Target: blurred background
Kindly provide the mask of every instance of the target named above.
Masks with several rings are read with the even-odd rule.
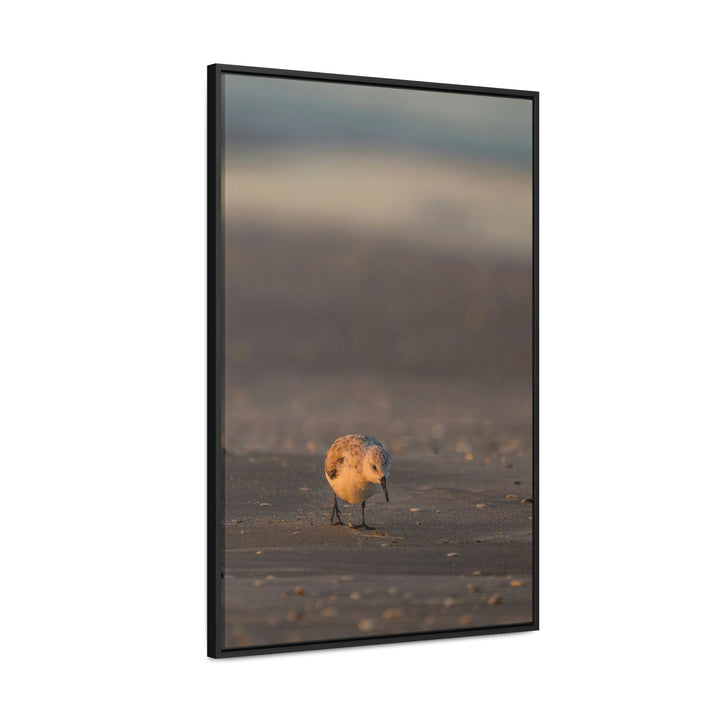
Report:
[[[532,400],[532,106],[530,100],[225,74],[223,87],[224,131],[223,184],[226,306],[225,447],[229,452],[320,453],[339,435],[360,431],[376,436],[397,456],[489,455],[530,451]]]

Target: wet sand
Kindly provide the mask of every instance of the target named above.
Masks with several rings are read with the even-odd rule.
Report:
[[[388,487],[390,504],[377,494],[367,502],[366,519],[376,530],[359,530],[329,524],[332,496],[322,470],[322,454],[227,454],[223,588],[226,648],[473,628],[532,622],[532,515],[531,459],[521,448],[503,455],[497,452],[481,457],[456,454],[445,457],[407,458],[396,454]],[[360,507],[340,504],[344,521],[360,522]]]

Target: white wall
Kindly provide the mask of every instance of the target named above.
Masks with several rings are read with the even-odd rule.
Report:
[[[553,718],[709,716],[716,709],[718,464],[718,159],[717,46],[710,3],[603,2],[391,3],[361,3],[207,3],[16,3],[3,11],[1,153],[3,185],[0,273],[3,345],[0,379],[3,585],[0,635],[4,669],[0,707],[6,717],[325,717],[329,716],[520,717],[541,711]],[[541,625],[539,633],[219,661],[204,659],[205,305],[205,65],[218,62],[539,90],[541,94],[542,400],[542,514]]]

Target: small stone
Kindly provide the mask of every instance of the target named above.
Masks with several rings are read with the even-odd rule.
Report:
[[[507,494],[506,497],[508,499],[513,499],[517,497],[515,494],[509,493],[511,494]]]
[[[384,620],[388,620],[397,618],[402,617],[403,614],[401,609],[397,608],[392,608],[384,611],[382,615]]]
[[[308,451],[311,452],[315,452],[317,449],[317,444],[315,441],[309,440],[311,441],[307,441],[306,446]]]
[[[273,506],[269,503],[265,502],[261,502],[260,504],[259,502],[259,506],[264,507],[269,507]]]
[[[307,487],[302,487],[298,489],[302,492],[308,492],[309,490],[309,488]]]
[[[256,551],[256,553],[254,554],[258,555],[262,555],[262,551]]]
[[[360,599],[361,596],[359,592],[355,591],[351,593],[350,593],[349,597],[353,600],[357,600]]]
[[[446,598],[443,602],[444,607],[448,608],[456,604],[456,601],[452,598]]]
[[[465,454],[465,460],[468,461],[472,461],[474,458],[473,453],[469,452]]]
[[[452,552],[447,554],[447,557],[460,557],[460,554],[456,552]]]
[[[472,616],[468,614],[461,616],[458,621],[461,626],[468,626],[472,624]]]
[[[326,607],[321,611],[321,615],[325,617],[336,618],[338,613],[336,609],[331,607]]]
[[[478,504],[477,503],[476,508],[481,509],[487,507],[483,504]]]
[[[369,632],[375,629],[376,623],[373,619],[366,618],[359,621],[358,625],[358,629],[362,632]]]
[[[465,588],[473,592],[477,591],[477,586],[473,583],[468,583]]]
[[[533,499],[531,498],[525,498],[521,500],[521,504],[531,504],[533,503]]]
[[[489,597],[487,601],[488,604],[493,605],[502,604],[502,599],[500,595],[494,594]]]
[[[263,580],[255,580],[254,582],[254,586],[257,587],[261,586],[263,584],[262,581]]]
[[[409,511],[412,512],[421,512],[423,511],[419,508],[410,508]]]
[[[267,577],[265,578],[269,580],[274,579],[275,576],[271,574],[270,574],[266,576]]]
[[[300,620],[300,613],[294,610],[287,613],[286,618],[289,622],[296,622]]]
[[[300,586],[298,586],[294,588],[294,593],[299,596],[304,595],[304,591],[302,587]]]
[[[513,587],[522,587],[525,583],[521,580],[512,580],[509,584]]]

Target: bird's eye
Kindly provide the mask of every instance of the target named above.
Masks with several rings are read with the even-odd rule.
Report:
[[[374,464],[373,466],[373,470],[377,470],[377,468]]]

